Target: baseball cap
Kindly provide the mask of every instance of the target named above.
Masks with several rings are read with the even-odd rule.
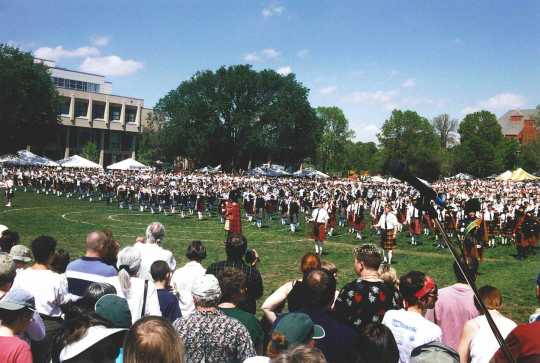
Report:
[[[312,339],[321,339],[325,337],[325,331],[320,325],[314,324],[310,317],[306,314],[302,313],[287,313],[281,318],[276,325],[273,331],[284,334],[289,345],[303,343],[307,340]]]
[[[127,329],[121,328],[108,328],[101,325],[96,325],[88,328],[85,335],[79,340],[75,342],[64,347],[61,351],[59,356],[59,360],[62,361],[68,360],[73,358],[84,352],[91,347],[96,344],[110,336],[118,333],[127,331]]]
[[[94,309],[96,314],[111,322],[115,328],[129,328],[132,323],[132,316],[126,299],[113,294],[106,294],[97,301]]]
[[[215,276],[210,274],[205,274],[194,281],[191,290],[192,295],[199,297],[206,301],[215,300],[219,299],[221,295],[221,291],[220,287],[219,282]]]
[[[23,309],[27,309],[33,311],[35,310],[35,300],[33,295],[27,291],[19,288],[15,288],[10,290],[0,301],[0,309],[8,310],[13,311],[18,311]]]
[[[32,257],[31,252],[29,248],[23,245],[15,245],[11,248],[10,253],[9,253],[13,260],[16,261],[23,262],[27,263],[32,261]]]
[[[13,259],[9,254],[1,252],[0,255],[0,276],[11,275],[9,274],[14,274],[16,270],[16,266],[14,261],[13,260]]]
[[[8,227],[4,225],[0,225],[0,234],[6,230],[8,230]]]

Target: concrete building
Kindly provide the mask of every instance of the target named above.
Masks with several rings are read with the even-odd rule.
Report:
[[[36,58],[36,62],[40,62],[49,67],[52,79],[62,100],[59,112],[62,132],[63,156],[68,157],[74,154],[80,154],[84,146],[90,142],[94,143],[99,151],[99,163],[104,166],[131,157],[135,157],[137,138],[142,132],[151,109],[144,108],[144,100],[139,98],[112,95],[112,84],[106,81],[104,76],[65,69],[56,66],[55,62]]]
[[[535,141],[539,135],[539,131],[536,126],[534,118],[537,111],[536,109],[515,109],[507,112],[498,119],[498,121],[501,127],[503,135],[508,138],[516,139],[522,144],[527,144]]]

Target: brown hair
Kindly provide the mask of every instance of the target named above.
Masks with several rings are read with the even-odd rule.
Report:
[[[270,340],[267,347],[267,355],[271,360],[279,355],[279,354],[287,349],[289,344],[285,335],[279,332],[273,332]]]
[[[332,262],[330,261],[324,260],[322,261],[321,262],[321,269],[325,270],[331,274],[332,275],[336,275],[338,272],[337,266]]]
[[[310,271],[311,270],[316,269],[320,269],[321,267],[321,262],[319,256],[313,253],[307,253],[302,257],[301,262],[300,269],[303,274]]]
[[[494,310],[498,310],[501,308],[503,300],[502,296],[499,290],[495,287],[488,285],[484,285],[486,286],[481,287],[478,291],[480,298],[488,310],[489,309]],[[478,304],[475,299],[475,305],[480,312],[481,310]]]
[[[169,322],[161,317],[151,316],[147,316],[137,321],[131,328],[127,334],[124,344],[123,362],[128,363],[136,363],[140,362],[151,363],[184,363],[185,347],[180,337]]]
[[[242,291],[245,287],[246,281],[245,274],[241,271],[237,269],[233,268],[226,268],[219,274],[218,279],[219,283],[222,294],[221,299],[222,302],[232,302],[236,303],[235,299],[242,295]]]
[[[354,256],[357,261],[363,264],[366,268],[374,270],[378,270],[380,265],[382,261],[382,254],[380,249],[373,244],[367,243],[360,246],[354,248],[353,253]]]
[[[327,363],[326,359],[324,355],[318,348],[313,348],[308,346],[300,345],[295,347],[280,355],[271,362],[276,363]]]

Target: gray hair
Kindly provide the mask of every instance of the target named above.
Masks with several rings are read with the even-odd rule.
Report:
[[[153,222],[147,227],[146,232],[145,242],[153,244],[153,243],[158,244],[162,243],[164,241],[165,237],[165,227],[159,222]]]
[[[142,257],[140,251],[135,247],[130,246],[124,248],[118,253],[117,262],[117,266],[119,270],[118,275],[119,282],[122,290],[127,297],[131,286],[130,277],[137,275],[138,271],[140,267]]]

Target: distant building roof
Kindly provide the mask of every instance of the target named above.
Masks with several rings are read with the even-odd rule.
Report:
[[[517,136],[521,132],[523,128],[523,120],[532,119],[537,111],[536,109],[515,109],[507,112],[498,119],[498,121],[501,127],[503,135],[513,135]],[[512,116],[523,116],[521,122],[512,122]]]

